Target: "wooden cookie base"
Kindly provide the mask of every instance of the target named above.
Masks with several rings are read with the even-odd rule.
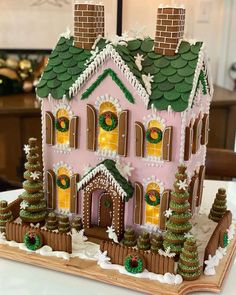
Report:
[[[140,279],[125,275],[120,274],[118,271],[112,270],[104,270],[97,266],[96,261],[82,260],[78,258],[73,258],[68,261],[52,257],[47,257],[34,254],[30,254],[24,251],[5,245],[0,245],[0,257],[12,260],[46,268],[52,270],[58,271],[99,281],[113,285],[127,288],[148,294],[184,295],[196,291],[202,291],[219,292],[222,286],[223,281],[225,278],[228,270],[233,259],[236,247],[236,234],[228,247],[227,255],[220,261],[220,265],[216,269],[217,274],[214,276],[201,276],[198,280],[190,282],[185,282],[180,285],[175,286],[173,285],[164,284],[154,281],[150,284],[150,280],[146,279]]]

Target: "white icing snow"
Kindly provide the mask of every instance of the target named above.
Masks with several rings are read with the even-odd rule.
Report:
[[[149,72],[148,75],[142,75],[142,79],[144,83],[147,93],[150,95],[152,94],[151,85],[151,84],[154,80],[153,81],[154,77],[155,76],[152,76]]]
[[[142,69],[142,61],[144,61],[143,55],[140,55],[139,53],[134,57],[135,59],[135,63],[139,71],[143,70]]]
[[[113,226],[111,226],[109,227],[108,225],[106,233],[107,232],[108,234],[108,238],[112,240],[116,243],[118,243],[118,238],[116,233],[115,232],[115,228],[114,230]]]
[[[122,176],[128,181],[130,176],[131,176],[132,172],[135,168],[133,167],[132,166],[131,162],[122,162],[119,158],[116,164],[116,167]]]

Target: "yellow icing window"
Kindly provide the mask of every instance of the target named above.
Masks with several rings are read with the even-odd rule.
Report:
[[[62,167],[58,169],[57,180],[57,187],[58,205],[58,209],[70,209],[70,174],[67,168],[63,167]]]
[[[156,224],[156,226],[159,222],[159,218],[160,202],[160,188],[158,184],[154,182],[150,182],[152,183],[149,183],[146,189],[145,200],[145,206],[146,204],[145,213],[145,222],[147,223]]]
[[[65,109],[61,109],[57,111],[56,118],[56,143],[59,144],[69,144],[69,115],[67,110]]]
[[[156,120],[151,120],[148,124],[147,134],[146,138],[147,146],[147,156],[150,156],[161,157],[162,151],[162,125]]]
[[[111,102],[105,102],[100,105],[99,114],[99,130],[98,141],[99,149],[104,150],[117,151],[118,145],[118,116],[116,108]]]

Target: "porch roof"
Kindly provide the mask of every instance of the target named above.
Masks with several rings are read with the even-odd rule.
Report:
[[[106,159],[95,167],[90,170],[89,172],[85,174],[81,180],[77,185],[77,189],[79,190],[83,187],[87,185],[98,173],[100,173],[104,174],[122,197],[126,202],[132,197],[134,189],[130,181],[126,180],[121,174],[119,170],[117,169],[115,161],[108,159]]]

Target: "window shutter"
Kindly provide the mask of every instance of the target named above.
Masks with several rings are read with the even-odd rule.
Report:
[[[139,122],[135,122],[135,137],[136,135],[135,144],[135,149],[136,157],[144,157],[144,149],[145,141],[144,143],[145,137],[145,130],[143,124]]]
[[[55,119],[52,113],[50,112],[46,112],[45,115],[45,119],[46,135],[46,144],[53,145],[54,145],[54,141],[55,133],[54,123]]]
[[[192,153],[195,154],[196,154],[200,147],[201,141],[202,124],[202,120],[198,119],[197,119],[194,124],[193,129],[193,140]]]
[[[186,127],[185,132],[185,144],[184,157],[184,161],[188,161],[191,157],[192,153],[193,134],[193,129],[190,127]]]
[[[193,214],[195,213],[196,205],[198,197],[198,193],[199,181],[198,175],[194,175],[196,176],[193,176],[190,184],[190,195],[189,200],[191,212]]]
[[[166,190],[162,193],[160,205],[159,220],[159,226],[161,230],[165,230],[166,229],[166,225],[167,217],[165,215],[165,211],[169,209],[170,196],[171,192],[170,190]]]
[[[69,135],[69,141],[70,147],[75,149],[78,148],[78,126],[79,118],[76,116],[75,116],[70,120]]]
[[[97,150],[96,149],[96,130],[97,116],[95,108],[92,105],[88,104],[87,107],[87,149],[93,151]]]
[[[197,203],[197,207],[199,207],[200,206],[202,202],[203,188],[205,176],[205,173],[206,169],[204,165],[203,164],[200,168],[199,173],[199,183],[197,197],[198,195]]]
[[[142,224],[143,210],[143,185],[138,182],[136,182],[135,185],[135,189],[134,194],[135,192],[134,210],[134,223],[137,224],[141,225]]]
[[[127,156],[128,146],[128,127],[129,111],[127,110],[125,110],[121,112],[119,116],[118,132],[118,154],[123,156]]]
[[[75,174],[71,176],[70,183],[70,212],[75,214],[78,213],[78,198],[77,183],[79,180],[79,174]]]
[[[47,198],[48,208],[53,210],[56,209],[56,177],[54,171],[50,170],[47,170],[46,175],[46,186]]]
[[[201,144],[203,145],[207,145],[208,143],[209,126],[209,115],[207,114],[205,114],[203,118],[202,123],[203,124],[202,127]]]
[[[163,133],[162,153],[162,159],[166,161],[171,161],[172,159],[172,141],[173,127],[171,126],[167,126],[169,127],[166,127]]]

